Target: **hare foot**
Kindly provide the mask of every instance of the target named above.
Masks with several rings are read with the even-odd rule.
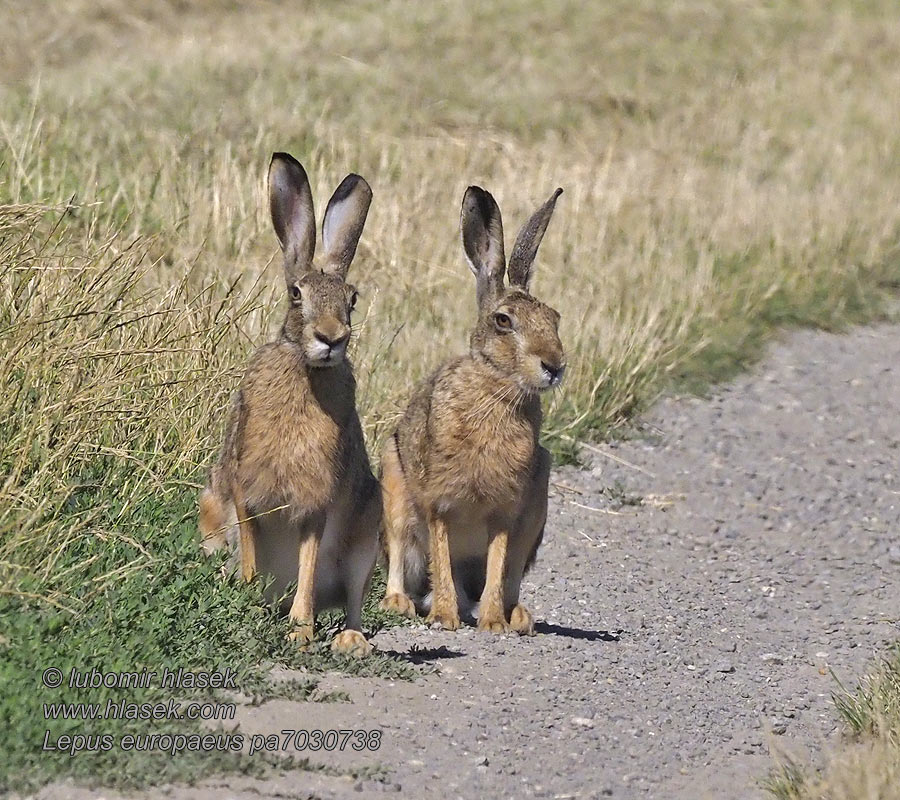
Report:
[[[449,609],[433,608],[426,619],[426,623],[436,623],[446,630],[455,631],[460,627],[460,619],[457,609]]]
[[[533,617],[529,611],[522,605],[516,605],[512,610],[510,617],[510,628],[521,635],[533,636],[535,632],[534,629],[534,622]]]
[[[367,641],[361,632],[350,629],[346,629],[337,634],[332,642],[331,646],[332,652],[341,653],[354,657],[362,657],[369,654],[373,650],[373,646]]]
[[[416,615],[415,607],[411,599],[405,593],[392,593],[385,596],[380,604],[380,609],[402,615],[413,619]]]

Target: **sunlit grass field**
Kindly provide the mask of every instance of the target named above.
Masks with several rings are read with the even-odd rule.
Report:
[[[38,666],[48,660],[111,669],[141,662],[203,667],[239,663],[249,680],[264,681],[257,664],[278,660],[328,667],[285,650],[282,622],[261,607],[253,590],[217,581],[218,565],[201,560],[194,545],[194,496],[220,440],[227,403],[251,350],[275,334],[285,307],[279,257],[266,206],[264,176],[272,150],[289,150],[307,166],[320,214],[332,189],[351,170],[367,177],[375,197],[351,276],[362,293],[354,351],[362,419],[374,455],[414,384],[445,356],[463,351],[475,313],[474,286],[458,245],[458,209],[466,185],[479,182],[498,197],[510,244],[520,223],[557,185],[565,188],[538,258],[534,293],[562,312],[561,335],[570,355],[566,384],[549,402],[544,437],[560,458],[572,458],[578,441],[611,435],[666,389],[699,390],[751,364],[778,327],[799,324],[837,328],[891,314],[900,278],[900,14],[892,0],[554,2],[232,2],[228,0],[69,0],[48,10],[27,0],[0,0],[0,647],[7,686],[0,698],[12,783],[71,771],[132,784],[207,768],[184,760],[121,767],[114,752],[104,761],[40,757]]]

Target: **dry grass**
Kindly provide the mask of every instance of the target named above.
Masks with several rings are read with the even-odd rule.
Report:
[[[748,3],[502,3],[474,8],[455,3],[249,4],[206,3],[179,14],[179,3],[107,3],[72,5],[73,35],[47,40],[31,4],[20,5],[15,42],[55,66],[31,69],[4,96],[3,134],[9,149],[0,177],[10,202],[100,203],[84,215],[115,226],[128,236],[153,237],[148,250],[161,286],[178,284],[188,271],[223,288],[242,275],[237,296],[247,293],[276,251],[262,199],[264,163],[271,149],[291,149],[309,166],[320,205],[345,171],[358,170],[371,182],[377,194],[353,276],[371,300],[357,350],[364,416],[375,441],[396,414],[411,383],[447,354],[462,349],[474,309],[472,279],[462,264],[456,234],[458,201],[467,182],[482,181],[499,196],[510,229],[557,184],[567,189],[542,252],[536,291],[564,312],[563,334],[575,362],[550,427],[606,428],[654,396],[664,375],[704,348],[742,360],[742,339],[754,338],[753,322],[777,301],[773,314],[831,324],[871,310],[873,285],[896,278],[896,242],[900,224],[900,157],[895,106],[884,99],[900,94],[900,24],[887,3],[864,6],[777,3],[763,9]],[[244,327],[253,343],[263,341],[281,312],[277,263],[263,275],[267,303]],[[22,57],[4,49],[10,70],[22,68]],[[246,345],[230,355],[237,366],[246,356]]]
[[[265,212],[263,176],[270,151],[288,149],[307,164],[319,208],[346,171],[363,173],[376,194],[352,276],[364,295],[355,352],[364,425],[374,451],[398,414],[412,384],[445,356],[463,350],[475,310],[474,287],[457,244],[458,205],[466,185],[478,181],[496,193],[507,220],[507,236],[558,184],[566,188],[539,256],[535,293],[563,312],[562,335],[571,355],[567,382],[550,405],[546,437],[559,449],[619,426],[676,380],[696,386],[727,376],[754,359],[774,327],[785,324],[841,325],[883,315],[889,291],[900,286],[900,144],[896,98],[900,95],[900,18],[892,0],[864,2],[550,2],[273,2],[71,0],[49,14],[36,2],[0,1],[0,242],[0,589],[23,608],[59,607],[77,618],[108,590],[151,568],[164,545],[192,525],[192,496],[219,438],[228,397],[252,348],[270,337],[283,312],[275,239]],[[112,540],[123,558],[113,563],[102,555]]]

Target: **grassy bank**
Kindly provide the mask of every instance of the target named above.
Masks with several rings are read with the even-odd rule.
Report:
[[[259,664],[282,662],[324,668],[334,662],[308,662],[283,644],[283,623],[263,608],[253,590],[217,578],[220,564],[202,561],[193,545],[194,495],[220,438],[227,400],[251,349],[270,337],[284,310],[276,246],[264,203],[264,172],[272,150],[291,150],[308,168],[319,209],[346,171],[363,173],[376,195],[351,277],[361,290],[361,328],[354,347],[361,413],[373,451],[391,429],[412,383],[446,355],[464,349],[475,306],[473,281],[460,256],[458,205],[466,184],[481,182],[501,201],[510,241],[519,222],[558,185],[566,188],[539,255],[535,292],[562,312],[561,334],[571,355],[567,382],[548,407],[547,440],[563,457],[574,441],[608,434],[672,385],[697,390],[748,366],[778,327],[801,324],[834,328],[883,316],[900,281],[900,147],[892,98],[900,95],[900,18],[891,2],[611,2],[385,3],[71,2],[49,16],[37,4],[8,0],[0,9],[0,307],[0,594],[3,700],[11,779],[40,781],[67,772],[138,783],[192,773],[203,760],[135,761],[118,752],[98,762],[41,755],[40,672],[50,662],[111,670],[137,665],[240,669],[245,684],[270,692]]]

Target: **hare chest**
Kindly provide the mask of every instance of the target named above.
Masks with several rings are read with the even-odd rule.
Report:
[[[534,430],[529,421],[520,417],[497,419],[486,419],[480,429],[473,431],[469,426],[461,426],[449,432],[450,436],[444,439],[444,447],[436,448],[430,472],[438,479],[438,492],[446,504],[456,506],[461,502],[477,508],[483,507],[485,511],[513,509],[521,497],[530,474],[536,446]]]
[[[289,506],[288,513],[295,518],[326,509],[334,496],[341,469],[342,431],[340,407],[333,403],[333,397],[340,394],[341,386],[336,386],[333,393],[316,391],[301,361],[291,353],[274,347],[258,369],[249,371],[242,390],[245,410],[239,473],[247,504],[258,513],[283,505]]]

